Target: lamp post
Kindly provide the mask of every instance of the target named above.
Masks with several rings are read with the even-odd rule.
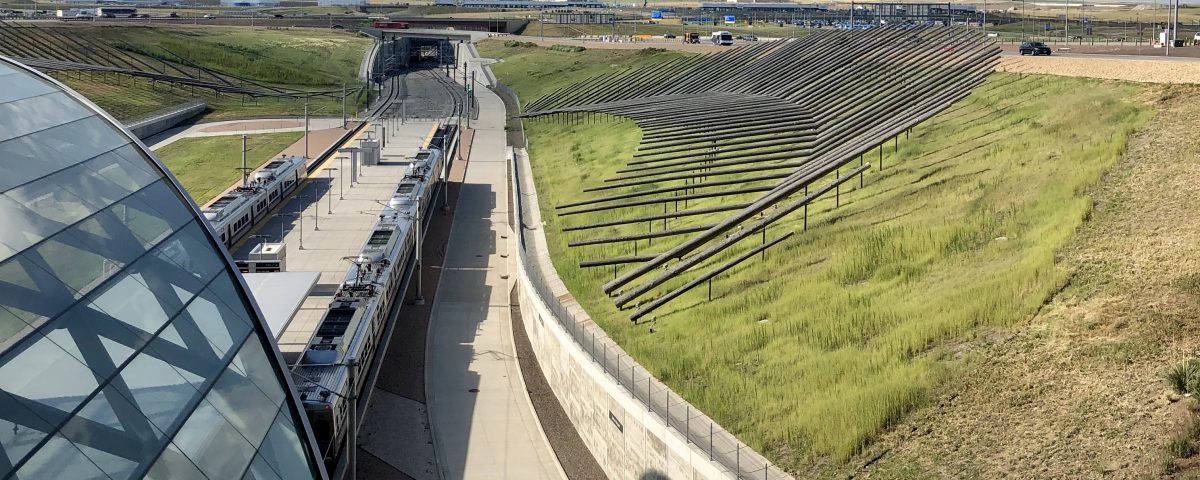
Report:
[[[339,169],[333,168],[329,167],[331,168],[326,168],[327,176],[329,181],[327,187],[328,209],[327,213],[331,215],[332,213],[332,199],[331,195],[332,179],[332,171]]]
[[[302,250],[304,249],[303,242],[302,210],[295,213],[279,213],[273,216],[276,217],[295,217],[299,219],[299,245],[298,249]],[[281,241],[282,243],[285,236],[285,225],[281,219]]]
[[[305,129],[304,138],[304,150],[305,152],[304,157],[307,161],[309,158],[309,120],[308,116],[309,102],[309,98],[306,94],[305,98],[304,111],[304,125]]]

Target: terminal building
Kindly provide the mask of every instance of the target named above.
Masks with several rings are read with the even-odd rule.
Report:
[[[308,479],[326,476],[311,431],[287,370],[260,313],[231,260],[198,210],[164,166],[115,121],[89,102],[45,76],[0,57],[0,203],[0,445],[0,478],[29,480],[126,479]]]

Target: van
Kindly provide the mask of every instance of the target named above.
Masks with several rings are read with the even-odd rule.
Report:
[[[718,31],[712,33],[710,39],[713,45],[728,46],[733,45],[734,40],[733,36],[730,32],[726,31]]]

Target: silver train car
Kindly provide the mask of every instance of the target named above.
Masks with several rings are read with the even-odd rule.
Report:
[[[240,186],[220,197],[202,210],[204,216],[216,231],[225,245],[230,247],[245,236],[250,231],[252,226],[262,220],[270,210],[295,189],[307,176],[306,162],[303,156],[281,156],[260,168],[244,186]]]
[[[432,149],[421,151],[407,168],[406,174],[381,214],[370,236],[355,258],[333,300],[293,371],[300,399],[304,405],[319,446],[327,461],[333,462],[340,454],[350,422],[349,398],[361,398],[368,378],[367,372],[374,362],[393,307],[403,294],[400,289],[412,264],[417,232],[425,230],[415,228],[419,214],[423,225],[431,218],[428,206],[437,199],[437,191],[442,188],[441,151]],[[352,357],[358,364],[352,385],[348,362]]]

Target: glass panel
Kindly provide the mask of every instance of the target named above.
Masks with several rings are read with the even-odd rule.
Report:
[[[256,455],[253,461],[241,480],[282,480],[280,476],[276,473],[260,455]]]
[[[174,444],[170,443],[144,477],[147,480],[209,480]]]
[[[67,479],[74,480],[106,480],[110,478],[77,449],[74,444],[59,435],[55,435],[51,440],[41,447],[30,458],[19,470],[15,478],[23,480]]]
[[[52,321],[51,325],[41,331],[48,338],[90,368],[100,378],[107,378],[115,373],[116,369],[150,338],[150,334],[136,335],[124,325],[115,324],[107,314],[97,309],[94,305],[85,302],[77,304],[74,308]]]
[[[138,152],[138,147],[132,144],[127,144],[122,147],[104,154],[88,162],[88,168],[113,185],[122,189],[126,194],[137,191],[155,181],[162,178]]]
[[[46,437],[53,427],[45,418],[37,415],[24,405],[18,402],[10,395],[0,390],[0,445],[8,460],[1,463],[10,467],[23,458],[39,443]],[[0,467],[0,477],[7,475],[10,471]],[[61,420],[62,414],[48,420],[57,422]]]
[[[33,329],[23,318],[2,305],[0,305],[0,352],[7,350],[11,343],[21,338]]]
[[[163,241],[177,228],[187,222],[189,218],[181,216],[175,224],[161,217],[158,210],[151,207],[140,199],[144,196],[140,193],[125,199],[81,223],[78,229],[82,232],[104,238],[125,238],[132,235],[132,241],[115,242],[117,246],[133,251],[143,252]],[[160,183],[146,188],[151,189],[159,188]]]
[[[203,283],[206,283],[226,267],[225,263],[217,255],[216,246],[209,242],[203,230],[195,221],[180,230],[156,249],[155,254],[164,259],[182,268],[178,273],[188,275]]]
[[[148,348],[133,359],[122,371],[117,378],[121,379],[129,389],[130,398],[144,415],[161,431],[170,432],[191,402],[199,395],[198,391],[175,369],[159,358]]]
[[[63,124],[25,136],[6,141],[0,143],[0,191],[4,191],[78,163],[128,143],[129,139],[115,130],[103,117],[94,116]]]
[[[254,453],[254,447],[243,438],[232,425],[221,416],[213,405],[207,401],[202,401],[174,438],[174,442],[184,454],[188,456],[207,476],[214,479],[240,478]]]
[[[239,345],[251,330],[250,324],[244,312],[238,312],[225,305],[215,293],[211,286],[202,292],[172,324],[179,331],[195,331],[210,343],[217,358],[223,358],[235,345]],[[213,281],[219,283],[227,280],[224,274]],[[183,345],[182,338],[176,343]]]
[[[104,439],[112,439],[146,447],[156,445],[166,437],[160,429],[153,425],[130,399],[128,395],[120,392],[125,387],[109,384],[79,410],[62,428],[63,434],[76,443],[87,444],[94,443],[87,438]]]
[[[104,250],[97,243],[102,240],[90,235],[84,238],[69,228],[44,241],[28,253],[31,257],[36,255],[49,273],[80,294],[85,294],[95,288],[105,280],[119,271],[135,258],[126,255],[119,257],[104,256],[100,252]]]
[[[0,218],[4,219],[5,228],[0,229],[0,242],[6,245],[11,252],[21,251],[66,227],[64,223],[47,219],[3,194],[0,194]],[[8,257],[0,257],[1,262]],[[76,220],[83,217],[79,216]]]
[[[144,332],[152,334],[158,331],[182,306],[182,302],[169,290],[169,285],[159,282],[159,278],[153,273],[149,273],[154,258],[144,257],[135,264],[121,273],[119,277],[108,283],[100,290],[90,297],[96,308],[121,321]],[[146,285],[155,285],[159,293],[152,290]]]
[[[62,91],[49,94],[15,101],[0,105],[0,142],[58,125],[64,123],[93,115],[93,113]]]
[[[89,171],[86,164],[81,164],[38,179],[7,191],[3,194],[35,213],[51,221],[60,223],[64,226],[78,221],[122,198],[128,191],[123,193],[118,187]]]
[[[97,379],[89,368],[51,341],[35,332],[17,347],[7,352],[5,362],[0,368],[0,389],[13,395],[29,399],[65,412],[71,411],[98,387]],[[52,377],[55,381],[43,381]]]
[[[271,422],[279,409],[279,403],[274,403],[251,382],[235,370],[229,368],[220,377],[207,397],[210,401],[235,428],[250,442],[257,445],[271,426]]]
[[[9,71],[0,78],[0,84],[4,85],[4,89],[0,89],[0,103],[5,103],[30,97],[55,92],[57,88],[46,82],[26,75],[18,74],[15,72]]]
[[[265,440],[260,447],[260,455],[285,479],[308,479],[316,476],[312,470],[305,444],[301,439],[290,417],[288,409],[283,409],[275,420],[273,426]]]
[[[135,197],[158,213],[158,217],[167,220],[173,230],[194,219],[193,213],[186,207],[187,203],[174,191],[174,187],[163,179],[136,193]]]
[[[274,363],[268,357],[257,335],[252,335],[247,340],[233,360],[230,367],[251,380],[275,404],[280,404],[286,396]]]

